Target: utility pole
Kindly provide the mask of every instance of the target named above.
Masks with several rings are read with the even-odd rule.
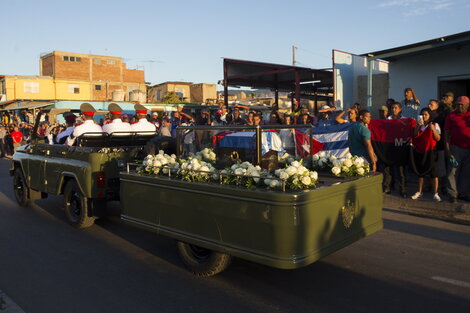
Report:
[[[296,53],[297,47],[294,45],[292,45],[292,65],[295,66],[296,66]]]

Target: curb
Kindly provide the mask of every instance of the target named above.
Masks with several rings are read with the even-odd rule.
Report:
[[[392,209],[418,216],[434,218],[444,220],[450,222],[468,225],[470,225],[470,202],[460,201],[455,204],[449,203],[444,201],[440,202],[436,202],[430,199],[413,200],[401,198],[397,196],[384,194],[384,208]]]

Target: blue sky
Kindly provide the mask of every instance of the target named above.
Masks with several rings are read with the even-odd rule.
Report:
[[[116,56],[124,58],[130,68],[146,69],[146,80],[153,84],[171,80],[214,83],[222,77],[222,57],[286,64],[292,63],[292,45],[298,46],[297,57],[299,65],[316,68],[331,67],[331,50],[336,49],[359,54],[403,45],[470,30],[470,0],[415,0],[345,1],[341,0],[323,1],[276,1],[211,1],[207,0],[191,1],[96,1],[22,1],[0,0],[3,29],[1,35],[0,74],[13,75],[39,75],[39,55],[55,50]]]

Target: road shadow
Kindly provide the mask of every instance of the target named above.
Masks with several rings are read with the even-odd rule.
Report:
[[[470,234],[436,227],[400,221],[389,219],[384,219],[384,228],[395,231],[428,238],[432,239],[460,245],[467,247],[470,247]]]

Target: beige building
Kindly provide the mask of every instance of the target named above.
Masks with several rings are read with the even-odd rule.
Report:
[[[194,103],[215,103],[217,96],[216,85],[214,84],[200,83],[196,84],[192,84],[190,87],[190,93],[191,102]]]

